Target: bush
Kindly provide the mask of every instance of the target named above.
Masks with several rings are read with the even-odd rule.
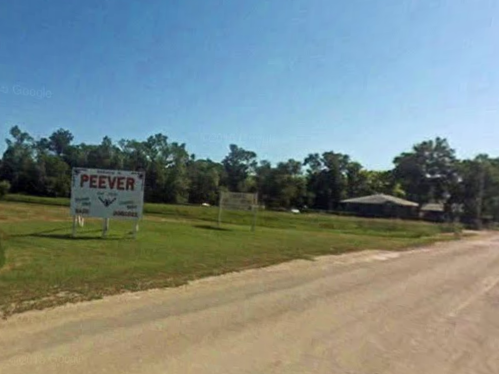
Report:
[[[10,183],[7,181],[0,181],[0,199],[1,199],[5,196],[6,196],[10,189]]]

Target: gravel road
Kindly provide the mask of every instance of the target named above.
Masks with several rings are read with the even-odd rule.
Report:
[[[49,310],[21,314],[0,322],[0,373],[65,373],[122,373],[167,374],[278,373],[379,374],[499,373],[499,234],[488,234],[472,239],[438,245],[401,253],[378,251],[369,251],[347,255],[322,257],[314,261],[299,261],[197,281],[179,288],[120,295],[93,302],[69,305]]]

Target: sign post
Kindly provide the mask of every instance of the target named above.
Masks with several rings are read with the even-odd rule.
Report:
[[[222,212],[222,196],[223,192],[220,192],[219,204],[218,217],[218,228],[222,227],[221,226]]]
[[[218,219],[218,226],[220,227],[222,219],[222,213],[223,209],[230,210],[234,210],[251,211],[253,214],[251,228],[252,231],[255,231],[256,219],[256,214],[258,206],[258,197],[256,193],[249,193],[227,192],[220,192],[219,210]]]
[[[134,227],[133,232],[132,234],[134,239],[136,238],[139,228],[139,220],[136,220]]]
[[[109,230],[109,218],[104,218],[103,221],[103,228],[102,237],[104,238],[106,237]]]
[[[145,174],[141,172],[79,168],[74,168],[72,172],[71,204],[70,211],[73,218],[73,238],[76,234],[76,225],[78,218],[91,217],[103,218],[103,229],[102,236],[106,237],[109,230],[109,219],[134,220],[135,224],[133,232],[135,238],[138,228],[138,222],[143,214],[143,202],[145,179]]]
[[[253,233],[255,230],[256,222],[257,210],[258,210],[256,205],[254,205],[252,211],[253,209],[253,213],[252,228]]]
[[[73,239],[76,235],[77,221],[77,216],[75,215],[73,215],[72,233],[72,235]]]

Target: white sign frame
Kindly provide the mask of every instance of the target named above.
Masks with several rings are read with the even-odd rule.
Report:
[[[244,193],[240,192],[220,191],[219,206],[218,223],[218,227],[220,227],[222,222],[222,210],[230,210],[251,211],[253,215],[251,230],[255,231],[256,220],[256,216],[258,208],[258,193]]]
[[[130,220],[135,221],[133,233],[135,238],[138,227],[138,221],[142,218],[143,214],[145,179],[145,172],[140,172],[121,170],[114,170],[87,168],[72,168],[70,213],[73,218],[73,237],[76,233],[76,225],[78,217],[94,217],[104,219],[103,228],[103,238],[109,230],[109,219]]]

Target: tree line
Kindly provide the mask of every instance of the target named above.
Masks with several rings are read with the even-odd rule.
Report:
[[[333,211],[338,210],[342,199],[378,193],[382,193],[404,198],[423,204],[431,202],[443,202],[449,214],[456,214],[456,205],[463,221],[471,223],[481,219],[499,220],[499,159],[482,154],[472,159],[459,160],[446,139],[438,138],[424,141],[394,158],[392,170],[382,171],[368,170],[348,155],[332,151],[310,154],[303,160],[291,159],[273,164],[266,160],[259,160],[256,153],[232,144],[225,158],[219,162],[208,159],[199,159],[188,151],[185,144],[170,141],[164,134],[155,134],[144,140],[123,139],[115,143],[106,135],[99,144],[75,143],[71,132],[60,128],[47,137],[36,139],[16,125],[10,129],[7,147],[0,161],[0,190],[10,188],[10,192],[53,197],[68,197],[70,193],[70,175],[73,167],[146,171],[146,185],[145,198],[147,202],[182,204],[217,203],[219,190],[258,192],[260,200],[266,207],[276,209],[304,208]]]

